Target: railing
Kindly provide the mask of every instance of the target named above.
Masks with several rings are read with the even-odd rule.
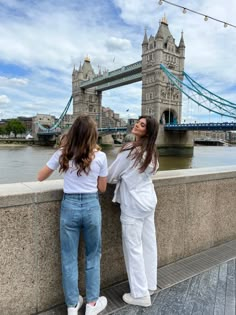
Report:
[[[108,127],[104,128],[98,128],[98,132],[100,133],[113,132],[123,132],[127,131],[127,127]],[[56,130],[49,130],[51,129],[45,130],[39,130],[37,134],[41,136],[58,135],[62,134],[61,133],[61,129],[59,128]]]
[[[225,122],[223,123],[199,123],[181,124],[168,124],[164,125],[164,129],[167,130],[209,130],[225,130],[223,131],[230,130],[236,130],[236,123],[230,122],[232,123]]]

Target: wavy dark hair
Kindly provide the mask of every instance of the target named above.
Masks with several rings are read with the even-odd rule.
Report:
[[[146,134],[137,141],[132,142],[124,145],[121,149],[121,151],[131,150],[128,155],[134,162],[134,166],[140,165],[139,168],[140,173],[144,172],[148,166],[152,161],[153,165],[153,172],[155,172],[157,167],[158,154],[156,144],[157,134],[158,136],[159,125],[157,121],[154,117],[144,115],[139,117],[139,120],[143,118],[146,119]]]
[[[59,160],[60,165],[59,172],[66,172],[69,168],[69,162],[72,161],[74,165],[77,169],[77,174],[79,177],[83,171],[86,174],[88,174],[90,170],[90,165],[94,157],[94,149],[100,150],[100,148],[97,144],[98,135],[97,131],[97,127],[95,122],[90,116],[84,115],[82,116],[78,116],[71,127],[65,138],[63,138],[63,144],[61,147],[62,153]]]

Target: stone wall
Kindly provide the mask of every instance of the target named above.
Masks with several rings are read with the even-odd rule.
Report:
[[[0,262],[1,285],[0,304],[0,315],[29,315],[45,310],[64,301],[61,286],[60,257],[59,248],[59,210],[62,193],[62,180],[50,180],[41,183],[37,182],[0,185],[0,215],[1,219],[0,234],[1,247]],[[236,217],[235,213],[236,195],[236,166],[226,167],[159,172],[154,179],[154,183],[158,196],[158,205],[156,211],[156,222],[158,233],[159,267],[232,239],[236,238]],[[101,273],[102,284],[103,288],[126,279],[121,243],[121,231],[119,219],[120,212],[119,207],[111,202],[114,187],[110,185],[106,193],[101,195],[101,201],[103,212],[103,243]],[[79,257],[80,267],[80,286],[84,294],[84,278],[83,274],[84,256],[82,252]],[[80,247],[83,248],[83,240]]]

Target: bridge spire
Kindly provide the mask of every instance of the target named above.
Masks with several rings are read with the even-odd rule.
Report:
[[[167,19],[165,15],[163,15],[165,16],[161,19],[159,27],[157,32],[155,36],[155,39],[159,38],[163,38],[165,43],[167,41],[168,37],[173,37],[171,33],[170,32],[168,25]]]
[[[80,64],[78,72],[78,78],[79,80],[83,80],[83,72],[81,62],[80,63]]]
[[[144,33],[144,37],[142,45],[148,45],[147,31],[146,27],[145,26]]]
[[[168,23],[165,13],[164,16],[161,20],[161,23],[168,25]]]
[[[185,48],[185,45],[183,35],[183,30],[181,33],[181,37],[179,45],[179,47],[184,48]]]
[[[84,79],[91,79],[95,74],[90,62],[90,59],[87,55],[84,60],[83,66],[82,67],[83,75]]]

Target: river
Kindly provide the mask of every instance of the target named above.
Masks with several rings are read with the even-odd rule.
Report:
[[[40,168],[44,165],[56,149],[47,147],[31,146],[6,146],[0,146],[0,184],[9,183],[23,182],[36,181],[37,173]],[[194,153],[193,157],[175,157],[171,156],[159,157],[160,166],[160,170],[166,170],[181,169],[230,165],[236,165],[236,146],[196,146],[194,149]],[[105,151],[107,155],[109,165],[114,159],[119,150],[119,146]],[[56,171],[49,179],[55,179],[62,178],[62,176]]]

